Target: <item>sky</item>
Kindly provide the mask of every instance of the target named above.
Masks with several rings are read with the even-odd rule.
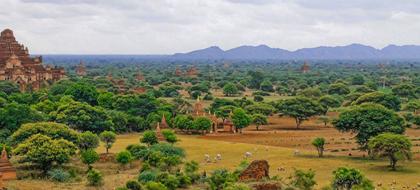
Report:
[[[225,50],[243,45],[264,45],[291,50],[307,47],[347,45],[353,43],[360,43],[378,48],[382,48],[389,44],[403,45],[408,44],[420,44],[420,2],[416,0],[0,0],[0,29],[11,28],[18,41],[28,46],[31,53],[40,54],[169,54],[205,48],[211,46],[218,46]]]

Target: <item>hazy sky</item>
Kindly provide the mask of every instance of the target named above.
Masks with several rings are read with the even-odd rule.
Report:
[[[30,47],[31,53],[125,54],[164,54],[189,51],[215,45],[227,49],[242,45],[253,45],[266,44],[270,46],[293,50],[298,48],[325,45],[346,45],[352,43],[361,43],[381,48],[389,44],[420,44],[420,2],[415,0],[257,0],[0,0],[0,29],[11,28],[20,42]]]

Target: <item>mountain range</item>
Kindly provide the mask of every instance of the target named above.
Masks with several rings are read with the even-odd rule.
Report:
[[[242,46],[227,50],[223,50],[217,46],[213,46],[208,48],[193,51],[186,53],[176,53],[170,57],[174,59],[230,59],[235,60],[239,59],[248,60],[257,59],[255,60],[272,59],[420,59],[420,46],[414,45],[405,45],[401,46],[393,45],[389,45],[381,49],[377,49],[373,47],[361,44],[352,44],[344,46],[323,46],[312,48],[304,48],[293,51],[277,48],[272,48],[266,45],[252,46]]]

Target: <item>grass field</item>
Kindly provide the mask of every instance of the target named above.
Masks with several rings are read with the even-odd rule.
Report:
[[[180,136],[181,141],[177,144],[186,150],[188,160],[197,160],[200,164],[200,168],[208,172],[217,168],[223,168],[234,169],[244,158],[244,152],[251,152],[253,155],[250,160],[259,159],[265,159],[269,161],[270,165],[270,176],[278,175],[283,178],[287,178],[295,168],[304,169],[312,169],[316,171],[317,188],[328,185],[332,175],[332,171],[338,167],[347,166],[359,169],[365,173],[367,177],[373,180],[377,183],[383,183],[385,187],[390,183],[395,180],[398,187],[407,186],[413,187],[420,182],[420,164],[419,160],[400,162],[398,171],[391,171],[385,166],[389,163],[385,160],[381,161],[374,161],[358,157],[335,156],[327,153],[326,158],[317,158],[315,151],[307,150],[302,150],[300,155],[294,156],[294,149],[281,147],[241,143],[203,139],[196,136]],[[105,185],[100,189],[112,189],[117,186],[123,185],[127,180],[136,178],[140,163],[136,162],[128,169],[122,170],[116,163],[100,163],[93,166],[105,173]],[[9,189],[90,189],[85,186],[86,181],[83,179],[77,182],[60,184],[60,183],[47,182],[39,180],[26,180],[12,181],[8,182]],[[123,150],[127,145],[139,142],[140,134],[132,134],[128,135],[120,135],[111,152],[117,152]],[[216,163],[208,163],[204,162],[204,153],[213,156],[217,154],[221,154],[223,159]],[[102,147],[97,150],[102,153],[106,151]],[[279,166],[285,168],[285,171],[278,171]]]

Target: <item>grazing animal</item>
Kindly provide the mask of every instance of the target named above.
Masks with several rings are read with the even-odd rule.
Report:
[[[211,162],[211,160],[210,155],[206,154],[204,156],[205,158],[204,159],[207,163]]]
[[[216,156],[216,160],[222,160],[222,158],[221,154],[217,154]]]
[[[252,155],[252,153],[250,152],[246,152],[245,154],[245,158],[250,158]]]
[[[294,153],[295,157],[296,156],[300,154],[300,151],[299,150],[295,150]]]

